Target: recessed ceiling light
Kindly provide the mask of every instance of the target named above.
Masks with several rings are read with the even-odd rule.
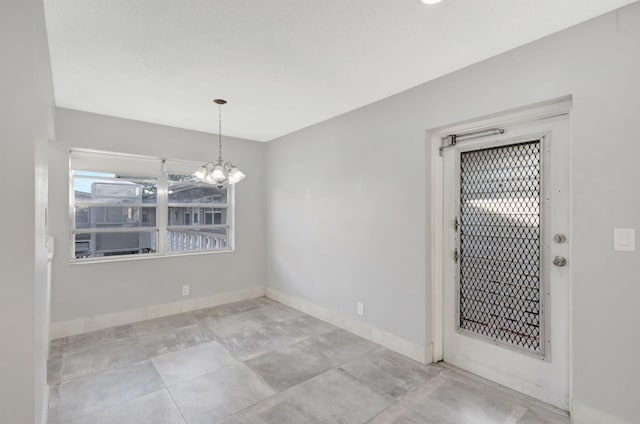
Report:
[[[441,0],[421,0],[422,2],[422,3],[430,5],[435,4],[441,2]]]

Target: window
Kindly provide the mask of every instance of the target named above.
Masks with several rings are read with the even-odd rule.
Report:
[[[215,250],[227,249],[229,224],[226,219],[229,206],[227,188],[220,189],[215,186],[203,183],[195,182],[190,175],[172,173],[167,175],[168,185],[168,252]],[[220,219],[214,219],[215,211],[219,211]],[[213,218],[207,220],[207,214]],[[204,217],[203,223],[199,218]]]
[[[232,194],[233,186],[220,189],[215,186],[194,181],[189,172],[197,168],[198,164],[133,156],[73,150],[70,159],[71,170],[70,175],[72,231],[71,255],[75,261],[102,260],[120,256],[158,256],[200,252],[232,250]]]

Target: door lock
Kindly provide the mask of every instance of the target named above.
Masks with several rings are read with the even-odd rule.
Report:
[[[567,262],[566,258],[561,256],[555,256],[552,261],[555,266],[562,267],[566,266]]]
[[[566,236],[563,234],[555,234],[553,238],[554,241],[559,244],[562,244],[566,242]]]

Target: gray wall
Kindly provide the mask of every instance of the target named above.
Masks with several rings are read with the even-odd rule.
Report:
[[[52,301],[52,321],[56,322],[211,295],[265,285],[264,147],[263,143],[224,137],[224,158],[239,165],[248,176],[236,188],[236,252],[86,264],[69,264],[70,226],[68,214],[68,153],[71,148],[86,148],[200,162],[217,158],[217,138],[213,135],[158,125],[57,108],[56,119],[57,140],[49,148],[50,210],[51,232],[55,236],[56,256],[53,266]],[[183,283],[191,285],[191,295],[187,298],[180,296]]]
[[[638,192],[640,145],[640,4],[636,4],[397,95],[268,143],[267,161],[279,165],[267,168],[267,269],[269,286],[355,318],[355,301],[365,302],[366,322],[421,344],[431,342],[429,314],[430,272],[430,159],[424,130],[572,94],[572,225],[573,349],[574,401],[636,423],[640,413],[636,387],[640,377],[638,323],[640,319],[640,253],[624,253],[612,251],[613,227],[640,227],[640,196]]]
[[[29,423],[40,422],[45,404],[46,360],[48,337],[48,294],[46,270],[47,264],[45,213],[47,205],[47,140],[53,137],[53,95],[51,73],[42,0],[8,0],[0,3],[0,51],[2,55],[0,70],[0,153],[2,160],[0,178],[3,182],[3,205],[0,218],[0,232],[4,241],[0,245],[0,332],[3,338],[3,347],[0,352],[0,423]]]

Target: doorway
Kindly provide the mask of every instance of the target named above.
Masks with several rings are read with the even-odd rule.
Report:
[[[547,105],[482,122],[434,132],[431,139],[438,142],[438,156],[441,188],[433,224],[441,227],[435,235],[434,266],[440,261],[440,280],[434,278],[434,359],[443,361],[565,410],[569,409],[570,359],[569,193],[569,130],[567,101],[560,104]]]

